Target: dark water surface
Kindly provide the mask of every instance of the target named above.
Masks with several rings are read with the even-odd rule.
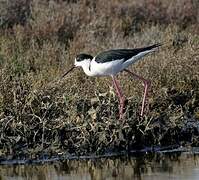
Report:
[[[178,180],[199,180],[199,154],[197,153],[177,152],[167,153],[148,153],[138,154],[130,157],[108,158],[80,160],[66,160],[61,162],[59,161],[51,163],[38,164],[24,165],[0,165],[0,180],[15,180],[13,179],[22,180],[26,179],[41,180],[52,180],[56,179],[63,180],[61,179],[68,180],[118,180],[125,179],[130,180],[134,179],[145,180],[165,180],[169,179]]]

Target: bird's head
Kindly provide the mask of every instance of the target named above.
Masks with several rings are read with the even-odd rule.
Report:
[[[74,65],[77,67],[79,66],[83,66],[84,63],[88,61],[90,61],[94,58],[90,55],[88,54],[84,54],[82,53],[76,56]]]
[[[62,77],[63,78],[65,76],[75,68],[78,67],[83,67],[84,65],[85,64],[92,60],[93,58],[91,55],[82,53],[80,54],[78,54],[75,59],[74,66],[65,73]]]

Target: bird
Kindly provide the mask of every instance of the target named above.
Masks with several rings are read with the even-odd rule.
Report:
[[[144,57],[144,56],[157,50],[158,47],[162,45],[163,44],[157,43],[152,45],[139,48],[127,49],[113,49],[100,52],[100,53],[93,57],[92,55],[84,53],[81,53],[76,56],[74,64],[67,72],[62,75],[62,79],[64,77],[77,67],[82,67],[82,68],[84,72],[87,76],[110,76],[112,79],[114,88],[119,99],[119,118],[123,120],[124,114],[124,106],[125,98],[123,92],[117,79],[116,80],[116,75],[121,72],[124,71],[128,73],[135,78],[140,80],[143,82],[144,86],[144,90],[141,109],[140,116],[143,117],[145,109],[145,104],[147,96],[148,91],[151,84],[150,80],[148,80],[134,73],[127,69],[128,67]]]

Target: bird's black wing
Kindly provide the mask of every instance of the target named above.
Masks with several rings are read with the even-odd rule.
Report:
[[[142,52],[150,50],[159,46],[161,46],[161,44],[154,44],[154,45],[142,48],[130,49],[115,49],[102,52],[95,57],[95,61],[98,63],[103,63],[112,61],[117,60],[121,60],[122,58],[124,62],[125,61],[133,57],[134,56],[135,56]]]

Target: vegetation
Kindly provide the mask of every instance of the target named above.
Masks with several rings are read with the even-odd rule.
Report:
[[[54,154],[75,154],[80,155],[93,153],[100,154],[107,152],[137,149],[149,146],[187,145],[198,146],[199,140],[199,130],[198,126],[199,114],[199,35],[199,4],[197,0],[148,0],[126,0],[122,1],[116,0],[98,0],[94,1],[86,0],[50,0],[2,0],[0,4],[0,131],[0,158],[7,158],[26,157],[37,158],[41,153]],[[143,85],[130,77],[125,73],[121,73],[118,77],[127,97],[125,117],[123,121],[118,120],[118,100],[111,85],[111,81],[109,77],[95,78],[86,77],[81,70],[77,70],[61,80],[61,75],[72,66],[76,54],[83,52],[94,54],[106,49],[121,48],[131,48],[149,45],[159,42],[165,44],[155,53],[148,56],[130,68],[134,72],[152,81],[152,86],[149,101],[149,110],[145,117],[140,119],[139,115]]]

